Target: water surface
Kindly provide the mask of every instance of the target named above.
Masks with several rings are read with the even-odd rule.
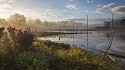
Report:
[[[62,42],[67,43],[71,45],[75,45],[79,47],[84,48],[86,49],[87,47],[87,37],[86,32],[82,32],[82,34],[70,34],[62,35],[54,36],[46,37],[42,37],[39,39],[45,40],[49,40],[57,42]],[[109,45],[110,38],[105,35],[109,32],[103,31],[104,32],[94,31],[89,31],[88,42],[88,50],[93,51],[97,53],[99,49],[100,50],[106,50],[106,49]],[[125,41],[121,39],[117,36],[114,36],[113,43],[109,51],[109,52],[116,53],[121,55],[125,55]],[[73,40],[74,38],[74,42],[73,44]],[[113,34],[116,35],[118,34]]]

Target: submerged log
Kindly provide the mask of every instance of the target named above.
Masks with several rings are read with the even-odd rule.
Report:
[[[125,59],[125,56],[117,54],[111,53],[106,51],[98,50],[103,53],[107,53],[109,55],[114,56],[120,58]]]
[[[69,34],[83,34],[81,33],[66,33]]]

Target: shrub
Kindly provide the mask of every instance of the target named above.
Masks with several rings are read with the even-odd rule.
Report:
[[[17,70],[15,57],[17,57],[15,55],[11,54],[4,54],[0,55],[0,70]]]
[[[31,31],[30,28],[28,28],[24,31],[22,30],[18,30],[14,28],[10,27],[6,29],[8,30],[6,32],[2,27],[2,30],[0,30],[0,70],[17,70],[16,67],[16,62],[15,58],[20,54],[22,53],[20,52],[27,51],[31,46],[33,41],[34,43],[36,36],[36,31]]]
[[[23,32],[23,30],[18,30],[14,28],[10,27],[8,28],[7,28],[9,33],[9,37],[10,37],[14,44],[14,46],[27,50],[29,49],[30,46],[31,48],[32,42],[34,42],[37,36],[37,31],[36,30],[32,31],[31,30],[30,28],[26,28]]]
[[[0,33],[1,36],[0,41],[0,52],[3,56],[3,54],[7,55],[12,54],[13,56],[15,49],[14,51],[14,46],[12,41],[11,40],[8,36],[6,31],[5,30],[3,26],[2,30],[3,29]]]
[[[1,28],[0,29],[0,38],[3,36],[5,28],[3,27]]]
[[[20,68],[17,70],[48,70],[46,69],[51,70],[53,68],[52,65],[53,63],[54,65],[54,58],[56,58],[52,55],[49,55],[51,54],[46,52],[46,54],[41,52],[25,52],[23,53],[19,56],[17,58],[17,63],[16,63],[18,68]]]

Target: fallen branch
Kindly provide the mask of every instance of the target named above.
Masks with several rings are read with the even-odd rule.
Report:
[[[106,51],[98,50],[103,53],[107,53],[109,55],[114,56],[120,58],[125,59],[125,56],[117,54],[111,53]]]

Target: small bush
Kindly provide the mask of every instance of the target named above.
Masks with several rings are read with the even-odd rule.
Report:
[[[30,28],[26,28],[23,32],[23,30],[18,30],[14,28],[11,27],[7,28],[9,33],[9,36],[12,40],[15,46],[18,47],[22,48],[26,50],[30,49],[28,48],[31,47],[33,41],[34,43],[35,40],[37,35],[37,31],[35,30],[36,31],[31,31]]]
[[[22,30],[18,30],[14,28],[10,27],[6,29],[8,30],[6,32],[4,28],[0,28],[0,70],[17,70],[16,67],[16,62],[15,58],[24,51],[27,51],[31,46],[33,41],[34,42],[36,38],[36,31],[31,31],[30,28],[28,28],[24,31]]]
[[[18,68],[20,68],[17,70],[48,70],[46,69],[50,70],[52,67],[53,69],[52,64],[54,64],[54,59],[55,57],[54,56],[49,54],[49,53],[46,52],[46,54],[41,52],[26,52],[22,53],[18,58],[17,56],[17,63],[16,63]]]

